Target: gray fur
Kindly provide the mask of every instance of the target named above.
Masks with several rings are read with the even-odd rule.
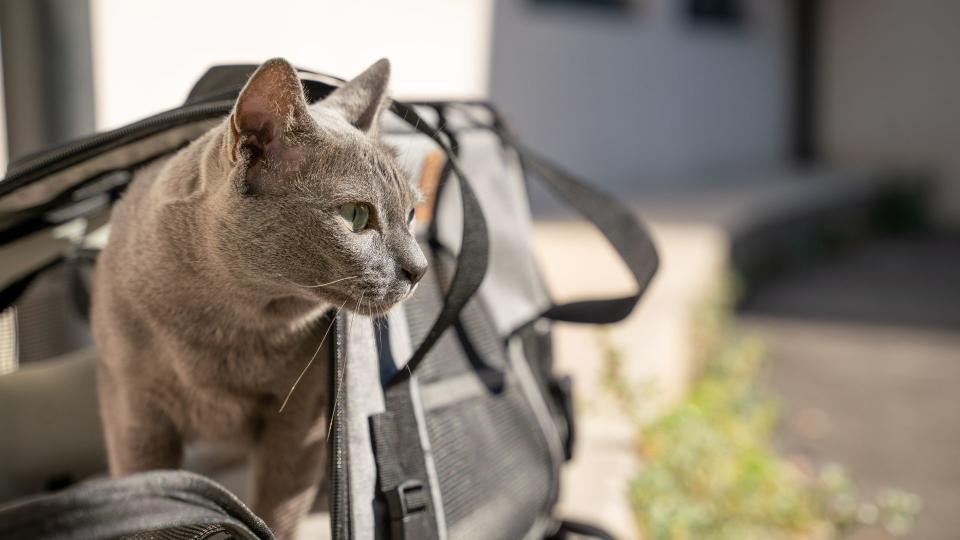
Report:
[[[281,538],[288,538],[312,502],[321,477],[326,423],[324,416],[326,368],[315,364],[308,370],[282,413],[277,410],[306,363],[313,357],[329,324],[323,311],[337,306],[364,314],[381,313],[410,294],[427,265],[407,222],[417,196],[376,131],[385,102],[390,63],[383,59],[320,103],[308,107],[294,69],[281,58],[263,63],[244,88],[230,117],[173,157],[144,166],[113,211],[111,237],[98,262],[93,299],[93,329],[102,356],[98,369],[102,413],[112,475],[121,475],[149,469],[179,467],[185,443],[200,439],[237,442],[250,448],[253,508]],[[369,230],[351,232],[340,217],[340,204],[365,201],[373,208]]]

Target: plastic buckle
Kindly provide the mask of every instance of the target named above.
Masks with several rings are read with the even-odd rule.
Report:
[[[388,514],[393,521],[404,520],[407,516],[427,510],[427,498],[424,485],[418,480],[406,480],[393,489],[385,492]]]

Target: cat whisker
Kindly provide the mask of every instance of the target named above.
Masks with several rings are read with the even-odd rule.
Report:
[[[327,328],[315,352],[295,381],[288,392],[277,414],[282,413],[297,386],[318,355],[326,338],[329,334],[336,321],[336,319],[346,303],[345,300],[338,309]]]
[[[366,291],[361,291],[360,297],[359,297],[357,305],[354,310],[355,315],[359,313],[359,309],[362,301]],[[347,332],[349,336],[352,329],[354,318],[355,317],[351,317],[348,323],[348,327]]]
[[[327,439],[329,439],[332,429],[333,422],[337,414],[338,414],[342,387],[344,374],[342,370],[337,385],[333,407],[330,419],[328,423],[328,428]],[[349,335],[352,330],[354,317],[357,315],[353,315],[349,320],[347,334]],[[364,294],[362,291],[355,311],[359,310]]]
[[[351,279],[355,279],[360,276],[350,276],[331,281],[330,282],[313,285],[307,285],[296,282],[282,275],[279,275],[291,283],[300,287],[307,288],[319,288],[324,287],[344,281]]]
[[[377,342],[383,344],[382,331],[383,325],[382,318],[378,313],[374,319],[377,332]],[[368,301],[368,307],[371,312],[376,313],[376,310],[372,303],[373,302]]]

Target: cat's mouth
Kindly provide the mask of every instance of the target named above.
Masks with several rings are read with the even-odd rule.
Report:
[[[382,316],[396,305],[412,296],[416,289],[417,285],[405,285],[386,288],[373,288],[351,287],[344,290],[328,290],[322,296],[339,306],[344,310],[366,316]]]

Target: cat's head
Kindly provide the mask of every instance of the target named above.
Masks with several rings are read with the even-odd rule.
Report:
[[[413,210],[419,195],[395,160],[394,151],[379,139],[379,119],[388,101],[386,95],[390,69],[388,60],[381,60],[318,103],[308,106],[297,72],[283,59],[273,59],[260,66],[244,87],[229,118],[220,159],[222,176],[229,180],[219,184],[216,248],[235,276],[279,294],[310,298],[364,314],[383,312],[410,294],[427,269],[427,262],[412,233]]]

